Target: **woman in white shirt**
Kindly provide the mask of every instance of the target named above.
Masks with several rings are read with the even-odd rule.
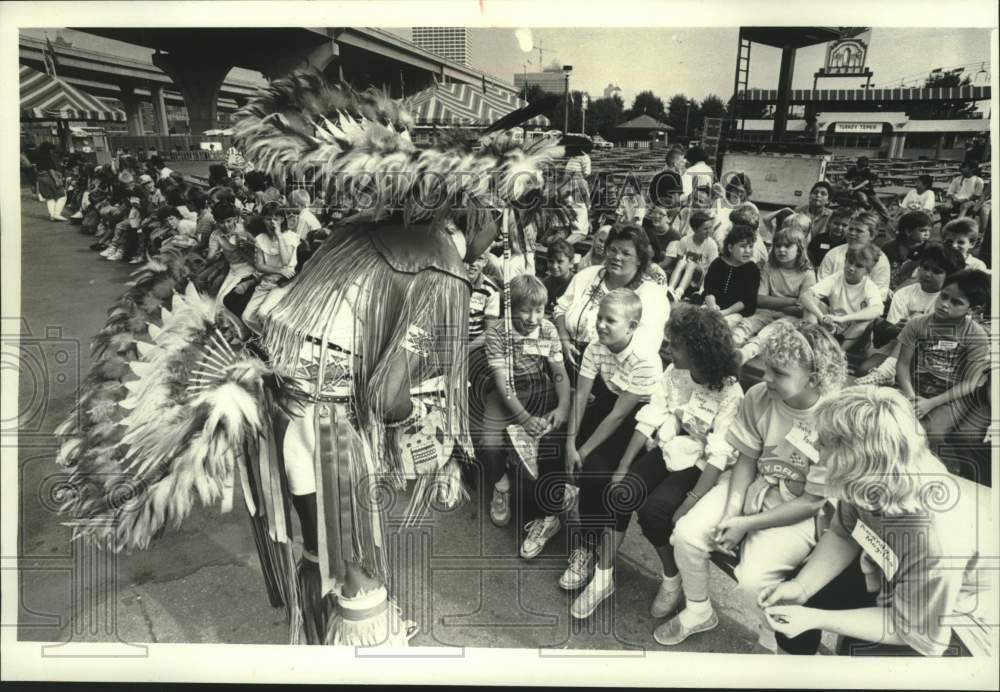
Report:
[[[644,231],[636,226],[624,226],[613,229],[609,235],[603,265],[586,268],[575,275],[554,309],[554,321],[562,342],[565,356],[571,364],[576,364],[586,345],[596,338],[596,321],[598,308],[602,297],[612,290],[625,287],[634,290],[642,302],[642,316],[634,338],[643,347],[658,351],[662,342],[664,327],[669,316],[670,307],[667,300],[665,283],[662,273],[651,275],[652,249]]]

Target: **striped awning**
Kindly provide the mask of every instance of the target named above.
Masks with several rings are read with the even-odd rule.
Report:
[[[522,100],[512,93],[502,91],[488,84],[485,91],[482,86],[468,84],[451,83],[435,85],[405,100],[406,105],[415,119],[417,125],[487,126],[513,111],[526,106],[527,102]],[[547,127],[550,121],[543,116],[536,116],[523,124],[530,126]]]
[[[20,109],[21,119],[96,121],[126,121],[126,114],[121,110],[109,107],[96,98],[59,79],[21,64],[19,73],[20,91]]]

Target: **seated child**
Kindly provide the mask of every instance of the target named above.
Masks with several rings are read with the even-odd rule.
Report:
[[[261,278],[243,312],[242,318],[245,323],[257,332],[261,328],[265,302],[269,294],[280,285],[295,276],[298,259],[297,250],[302,238],[294,231],[284,230],[276,217],[264,217],[264,232],[258,233],[254,238],[256,249],[255,269]],[[267,225],[270,218],[270,226]]]
[[[675,524],[709,491],[734,459],[732,447],[724,441],[744,395],[736,378],[738,366],[730,331],[717,312],[691,306],[681,306],[672,313],[666,329],[672,363],[665,371],[658,389],[636,416],[636,428],[612,481],[626,485],[624,496],[630,498],[626,508],[635,507],[643,534],[659,555],[663,569],[662,581],[651,607],[652,617],[661,618],[673,613],[681,598],[680,578],[669,541]],[[605,529],[598,566],[612,566],[631,512],[624,511],[615,529]],[[576,601],[582,605],[589,599],[582,596]]]
[[[634,225],[641,225],[646,214],[646,205],[645,200],[639,189],[638,184],[634,177],[629,174],[624,181],[616,213],[616,222]]]
[[[713,231],[713,236],[719,248],[723,247],[727,235],[732,228],[739,225],[748,227],[754,232],[752,261],[760,268],[764,266],[768,258],[768,248],[758,232],[760,225],[760,213],[756,206],[749,203],[745,203],[729,211],[728,216],[723,214],[718,217],[722,222]]]
[[[979,240],[979,225],[975,219],[968,217],[960,217],[949,222],[943,227],[941,233],[943,242],[959,251],[965,259],[966,268],[989,273],[989,269],[983,261],[975,256],[972,252]]]
[[[607,239],[612,229],[612,225],[608,224],[603,224],[598,227],[593,236],[591,248],[581,259],[577,266],[577,272],[591,266],[598,266],[603,265]]]
[[[310,233],[323,227],[310,208],[311,200],[309,193],[303,189],[296,189],[289,194],[289,200],[291,204],[297,211],[297,221],[294,230],[303,241],[307,240]]]
[[[502,321],[486,331],[484,349],[490,374],[482,394],[485,405],[483,419],[474,422],[476,454],[489,487],[493,489],[490,510],[491,521],[497,526],[505,526],[510,520],[509,496],[511,485],[507,467],[510,461],[510,449],[506,429],[509,424],[520,424],[529,435],[539,439],[539,481],[543,482],[561,473],[562,466],[559,454],[562,444],[553,437],[561,434],[569,413],[570,401],[570,385],[563,361],[561,343],[555,327],[543,314],[547,296],[544,285],[537,277],[522,274],[510,283],[510,298],[512,334],[508,334]],[[508,355],[512,366],[513,392],[508,389]]]
[[[874,320],[883,314],[884,306],[882,296],[878,288],[870,278],[869,274],[876,261],[876,253],[881,252],[871,244],[848,249],[843,269],[819,281],[800,297],[808,321],[818,321],[821,325],[834,333],[844,346],[845,351],[856,351],[865,345],[863,338]]]
[[[469,350],[471,351],[482,344],[482,338],[486,331],[495,325],[500,317],[500,303],[502,290],[498,279],[489,270],[488,261],[485,254],[476,258],[473,262],[466,265],[469,280],[471,284],[468,333],[470,343]]]
[[[933,179],[930,175],[924,174],[918,177],[915,188],[908,191],[900,204],[901,208],[907,211],[922,211],[930,215],[935,211],[936,199],[933,187]]]
[[[604,527],[616,525],[615,511],[605,501],[607,487],[635,428],[637,411],[657,389],[663,372],[659,354],[632,341],[642,317],[642,303],[635,292],[623,288],[610,291],[600,302],[597,320],[597,340],[587,345],[582,358],[565,448],[566,471],[579,485],[579,522],[571,535],[569,565],[559,580],[559,587],[572,591],[587,584],[594,551]],[[594,577],[596,581],[588,591],[603,600],[614,589],[610,567],[597,569]],[[587,617],[597,605],[598,601],[591,607],[574,609],[576,617]]]
[[[846,255],[849,249],[857,250],[864,246],[871,246],[874,251],[875,262],[869,273],[872,280],[878,288],[883,301],[888,298],[890,288],[891,268],[888,260],[880,249],[871,243],[878,228],[878,216],[870,212],[863,212],[851,219],[847,233],[846,244],[831,249],[825,256],[822,262],[817,269],[817,279],[820,281],[842,270],[844,266]]]
[[[890,288],[894,290],[913,275],[914,271],[919,264],[922,253],[930,237],[932,218],[924,211],[916,210],[904,213],[897,221],[897,233],[895,238],[882,246],[882,250],[889,262],[891,271],[890,280]]]
[[[788,654],[813,655],[818,652],[822,630],[842,637],[838,652],[845,655],[936,656],[969,653],[961,643],[967,633],[977,631],[972,615],[990,618],[991,602],[981,559],[993,539],[984,528],[992,524],[981,510],[991,505],[987,493],[969,482],[952,477],[930,450],[904,397],[891,389],[854,386],[817,405],[815,416],[819,447],[824,450],[824,494],[838,500],[836,515],[801,571],[791,580],[764,587],[757,601],[777,634],[778,649]],[[948,502],[927,502],[944,488]]]
[[[573,258],[575,254],[574,247],[564,240],[555,240],[547,246],[547,254],[546,277],[543,282],[547,291],[548,297],[545,310],[546,319],[552,319],[552,313],[556,303],[565,291],[573,275]]]
[[[805,255],[805,235],[790,223],[776,233],[769,260],[762,271],[757,301],[757,311],[749,317],[742,319],[733,330],[734,343],[740,348],[741,364],[751,360],[760,352],[760,344],[766,341],[769,326],[781,319],[802,318],[801,296],[816,284],[814,271]]]
[[[749,226],[734,226],[726,238],[722,247],[722,254],[712,262],[706,274],[703,284],[704,304],[709,308],[719,310],[730,326],[734,326],[740,322],[742,318],[751,316],[756,311],[757,299],[761,276],[758,266],[752,261],[755,234]]]
[[[970,310],[990,304],[990,278],[986,273],[965,269],[947,276],[932,313],[911,319],[898,337],[900,348],[896,372],[896,378],[900,389],[907,398],[913,401],[917,417],[923,424],[932,443],[940,443],[939,437],[953,430],[967,415],[971,395],[979,386],[989,367],[989,338],[985,329],[973,320]]]
[[[734,422],[728,429],[727,440],[738,456],[735,464],[675,525],[671,540],[685,598],[684,609],[654,631],[654,640],[665,646],[677,645],[696,633],[713,629],[719,622],[709,598],[709,559],[712,551],[734,552],[742,543],[736,575],[742,594],[755,612],[757,595],[765,588],[782,581],[801,565],[816,543],[816,516],[824,500],[806,490],[806,479],[812,467],[819,462],[813,419],[821,397],[835,394],[846,377],[846,365],[840,346],[819,326],[779,322],[764,347],[765,380],[747,390]],[[763,621],[762,642],[767,642],[769,630]]]
[[[709,236],[715,223],[714,219],[709,213],[702,211],[694,211],[690,218],[691,231],[680,240],[668,247],[667,254],[677,258],[669,280],[668,292],[676,301],[684,296],[690,286],[698,287],[709,267],[719,255],[719,250],[714,239]]]
[[[812,237],[808,247],[808,257],[813,267],[819,267],[828,252],[832,249],[845,243],[847,230],[854,213],[851,209],[839,208],[832,213],[823,230]]]
[[[964,260],[959,252],[949,247],[934,243],[924,247],[917,272],[917,283],[906,285],[895,292],[886,318],[876,320],[873,329],[874,352],[858,371],[866,376],[857,379],[856,384],[892,385],[895,381],[896,367],[899,348],[897,337],[910,319],[930,313],[933,309],[946,277],[964,266]]]

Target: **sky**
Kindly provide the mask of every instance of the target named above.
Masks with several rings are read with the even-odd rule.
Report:
[[[544,49],[543,61],[547,66],[554,60],[573,66],[570,88],[589,92],[596,99],[610,82],[620,86],[627,106],[639,91],[651,90],[665,101],[677,93],[700,100],[712,93],[726,100],[732,95],[737,46],[738,27],[724,28],[531,28],[531,37],[535,50],[522,52],[513,28],[475,28],[471,30],[471,65],[511,83],[515,73],[538,70],[538,45]],[[913,80],[935,68],[983,62],[989,69],[989,29],[896,29],[880,27],[873,29],[867,64],[874,71],[873,85],[898,85],[901,79]],[[780,50],[754,43],[751,54],[750,87],[773,89],[777,86]],[[127,57],[145,58],[153,51],[69,30],[59,30],[59,34],[79,48],[112,51]],[[798,50],[794,75],[794,88],[812,88],[813,73],[823,64],[825,44]],[[861,79],[821,79],[820,88],[851,88],[860,85]],[[234,67],[231,77],[262,81],[258,73]],[[55,39],[56,30],[24,29],[24,34]],[[388,29],[409,40],[409,28]]]

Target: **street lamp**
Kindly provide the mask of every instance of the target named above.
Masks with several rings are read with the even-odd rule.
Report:
[[[690,109],[694,101],[692,100],[686,100],[686,105],[685,128],[684,135],[687,140],[688,137],[689,117],[690,113]]]
[[[565,78],[564,85],[564,121],[563,134],[565,135],[568,131],[569,99],[569,78],[573,68],[571,65],[563,65],[562,69]]]

